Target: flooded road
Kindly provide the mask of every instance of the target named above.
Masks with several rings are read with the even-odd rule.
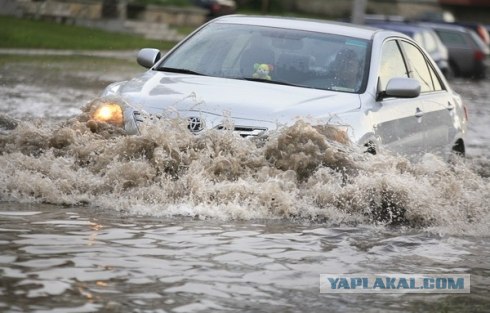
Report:
[[[226,312],[230,311],[269,312],[487,312],[489,307],[488,287],[490,283],[490,243],[484,238],[457,236],[439,236],[412,229],[394,229],[369,225],[360,225],[355,227],[281,221],[230,221],[123,216],[100,209],[84,208],[66,208],[34,205],[4,204],[0,217],[2,224],[2,309],[11,312]],[[319,294],[319,275],[323,273],[377,273],[381,271],[392,273],[471,273],[471,295],[430,295],[404,294],[382,295],[354,294],[337,295]]]
[[[101,59],[46,57],[41,60],[30,57],[18,62],[9,56],[0,59],[0,112],[18,120],[16,131],[0,135],[0,169],[0,311],[11,312],[335,312],[490,312],[490,193],[489,168],[490,82],[453,81],[453,87],[463,95],[469,106],[468,160],[450,166],[429,155],[416,165],[403,158],[387,155],[371,156],[341,145],[321,130],[303,125],[289,128],[264,143],[243,140],[226,133],[214,133],[198,138],[185,132],[185,124],[170,123],[146,130],[138,140],[109,132],[93,134],[80,122],[81,108],[97,96],[107,83],[128,78],[141,69],[131,63]],[[471,294],[320,294],[318,277],[325,273],[471,274]],[[282,154],[285,141],[294,153],[274,167],[270,160]],[[301,137],[322,143],[313,148],[304,145]],[[301,155],[306,155],[308,162],[294,162]],[[340,163],[347,172],[336,170]]]

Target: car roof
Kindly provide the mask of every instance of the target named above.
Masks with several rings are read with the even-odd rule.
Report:
[[[433,32],[433,30],[428,27],[427,27],[420,25],[409,24],[401,22],[371,22],[371,21],[366,24],[376,27],[393,30],[400,31],[408,33],[415,33],[423,31],[429,31]]]
[[[347,36],[370,40],[377,31],[383,31],[372,27],[347,23],[321,20],[299,18],[269,17],[257,16],[235,15],[226,15],[228,16],[221,17],[212,21],[212,23],[224,23],[250,25],[264,26],[289,29],[339,34]]]
[[[408,35],[413,36],[413,34],[423,31],[430,30],[429,28],[420,26],[401,23],[387,22],[368,22],[368,24],[374,27],[377,27],[396,31],[401,32]]]
[[[423,23],[419,23],[419,25],[424,26],[426,26],[434,29],[447,30],[451,31],[468,32],[468,30],[466,27],[458,25],[450,24],[445,24],[433,23],[421,22]]]

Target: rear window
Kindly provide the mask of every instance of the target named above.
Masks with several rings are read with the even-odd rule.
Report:
[[[468,43],[466,42],[465,37],[462,33],[452,31],[442,30],[436,30],[436,31],[440,38],[443,43],[448,46],[455,47],[467,47]]]
[[[470,31],[469,33],[474,43],[478,49],[482,50],[483,51],[488,53],[489,49],[482,40],[474,31]]]

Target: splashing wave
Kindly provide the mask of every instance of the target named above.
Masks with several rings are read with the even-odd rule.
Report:
[[[87,205],[127,212],[131,214],[146,214],[154,216],[173,216],[178,215],[227,219],[279,219],[284,218],[337,223],[367,223],[398,224],[425,228],[443,227],[458,232],[478,231],[488,233],[490,190],[489,179],[478,174],[467,161],[458,161],[450,165],[431,155],[427,155],[418,163],[412,163],[404,158],[386,154],[371,155],[348,143],[344,133],[330,127],[315,127],[300,121],[294,125],[271,134],[267,139],[244,139],[227,131],[210,131],[198,136],[188,133],[186,122],[178,119],[160,120],[141,129],[141,136],[125,136],[121,130],[105,124],[89,125],[86,108],[84,114],[56,126],[42,121],[11,121],[4,115],[1,120],[12,129],[0,135],[0,200],[65,205]]]

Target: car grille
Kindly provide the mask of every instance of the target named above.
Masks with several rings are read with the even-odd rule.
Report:
[[[257,136],[261,134],[266,131],[267,131],[267,128],[261,127],[238,126],[235,126],[233,130],[235,132],[239,134],[240,136],[245,137],[250,137]],[[215,128],[219,130],[224,130],[228,128],[224,127],[226,126],[220,125]]]
[[[251,137],[258,136],[268,130],[264,127],[240,126],[234,126],[233,131],[237,133],[242,137]],[[199,121],[196,121],[196,118],[189,118],[189,125],[188,127],[191,132],[196,133],[200,131],[204,127],[204,123],[199,118]],[[133,116],[137,126],[138,125],[143,122],[143,118],[140,112],[136,111],[133,111]],[[220,125],[214,128],[218,130],[224,130],[228,128],[222,125]],[[159,119],[161,117],[156,115],[151,117]]]

